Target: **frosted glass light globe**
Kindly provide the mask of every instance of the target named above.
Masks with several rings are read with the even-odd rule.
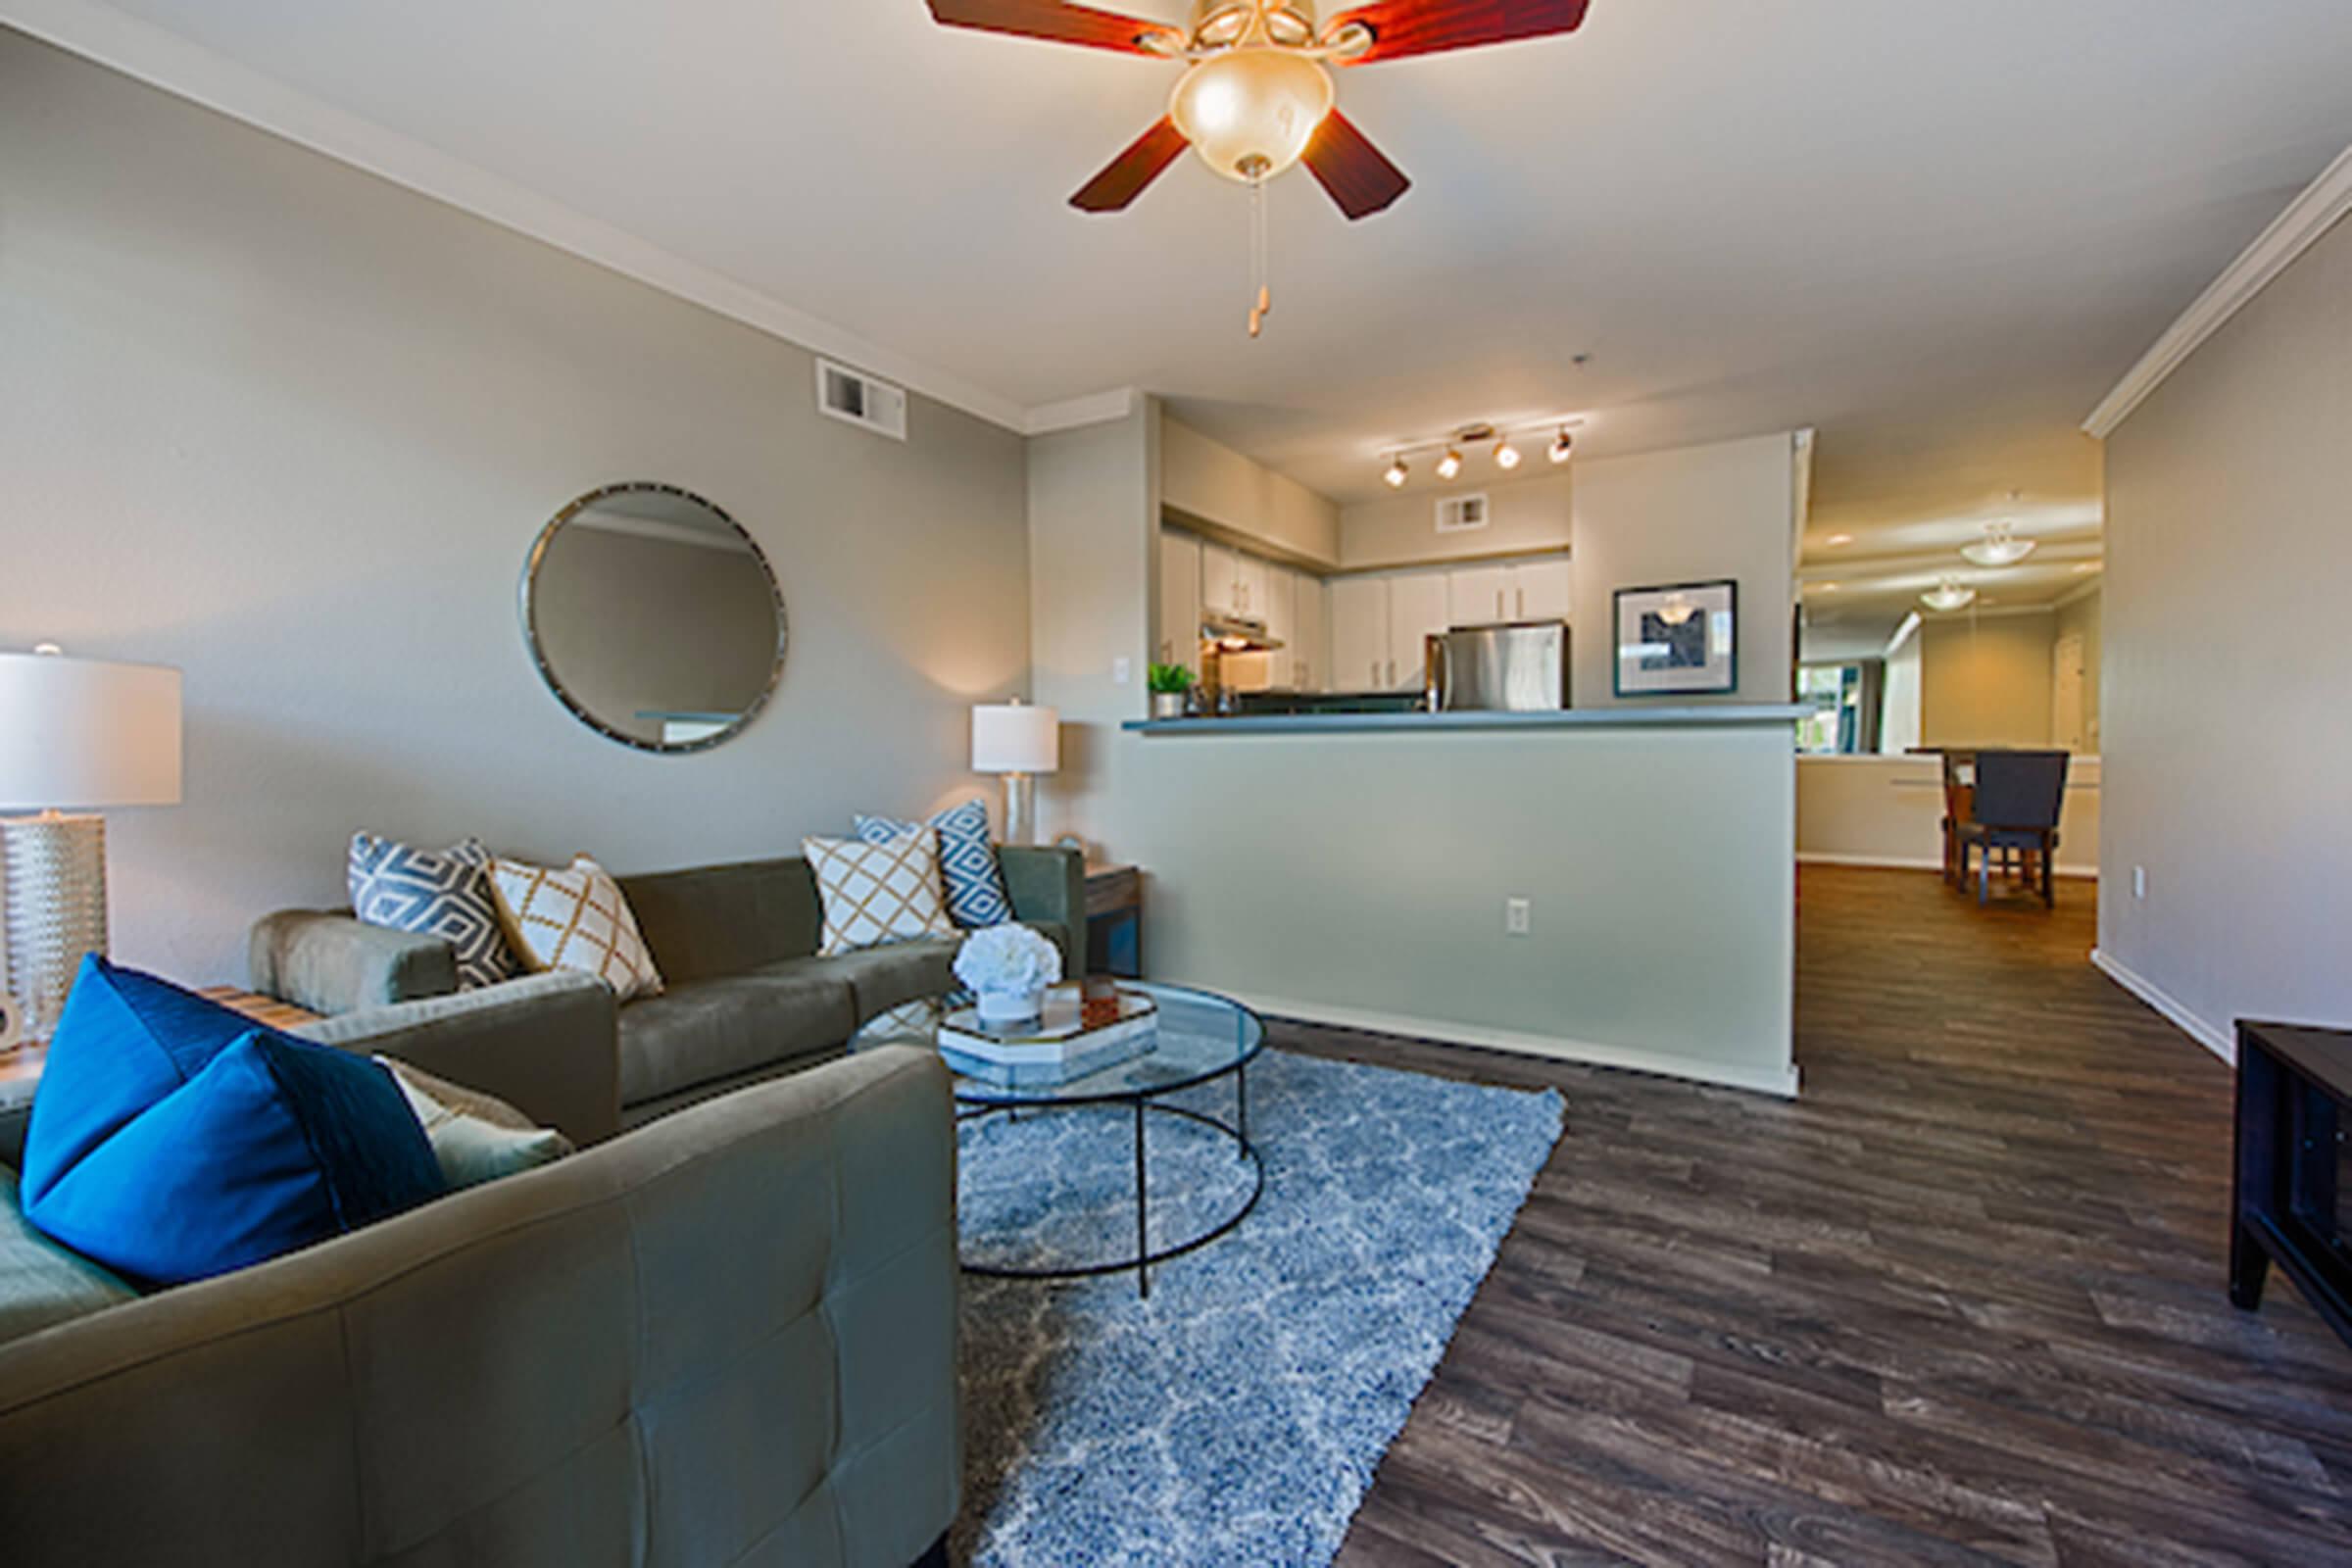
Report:
[[[1173,92],[1170,113],[1175,124],[1211,169],[1241,183],[1269,178],[1297,163],[1336,99],[1329,74],[1319,63],[1291,52],[1267,48],[1243,48],[1208,58],[1190,68]]]

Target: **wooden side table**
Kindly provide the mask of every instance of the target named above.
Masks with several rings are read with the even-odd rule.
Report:
[[[1143,894],[1140,868],[1130,865],[1090,865],[1086,868],[1087,972],[1135,979],[1143,978],[1142,938]]]
[[[318,1015],[274,999],[227,986],[203,988],[200,994],[265,1026],[284,1030],[317,1020]],[[46,1045],[24,1047],[0,1056],[0,1114],[28,1105],[38,1088],[48,1053]]]

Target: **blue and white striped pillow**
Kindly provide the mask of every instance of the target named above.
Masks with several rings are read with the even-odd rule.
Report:
[[[936,830],[950,916],[957,927],[968,930],[1010,922],[1015,916],[992,842],[985,802],[974,799],[936,813],[927,824],[860,814],[855,820],[856,837],[866,843],[880,843],[926,826]]]

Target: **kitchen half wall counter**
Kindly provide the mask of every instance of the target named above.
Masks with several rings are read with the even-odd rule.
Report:
[[[1690,705],[1648,708],[1620,707],[1534,710],[1457,710],[1446,711],[1276,713],[1196,716],[1183,718],[1128,721],[1122,728],[1147,735],[1240,734],[1323,734],[1352,732],[1403,732],[1424,734],[1468,731],[1513,731],[1577,728],[1717,727],[1732,725],[1771,725],[1785,728],[1814,710],[1794,705]]]
[[[1586,710],[1537,714],[1328,714],[1084,726],[1054,788],[1082,788],[1088,810],[1071,824],[1149,871],[1152,978],[1220,990],[1273,1015],[1649,1071],[1786,1096],[1797,1088],[1791,1047],[1794,918],[1794,708],[1729,706]],[[1524,934],[1509,931],[1511,901],[1528,901]]]

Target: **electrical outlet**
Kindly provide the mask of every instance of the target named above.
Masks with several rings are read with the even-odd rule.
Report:
[[[1532,903],[1528,898],[1514,897],[1505,900],[1505,932],[1507,936],[1524,937],[1531,933],[1532,923]]]
[[[2132,887],[2133,900],[2143,900],[2146,895],[2146,873],[2144,865],[2133,865],[2132,875]]]
[[[1124,686],[1130,683],[1132,672],[1132,660],[1127,657],[1117,657],[1112,662],[1112,677],[1114,685]]]

